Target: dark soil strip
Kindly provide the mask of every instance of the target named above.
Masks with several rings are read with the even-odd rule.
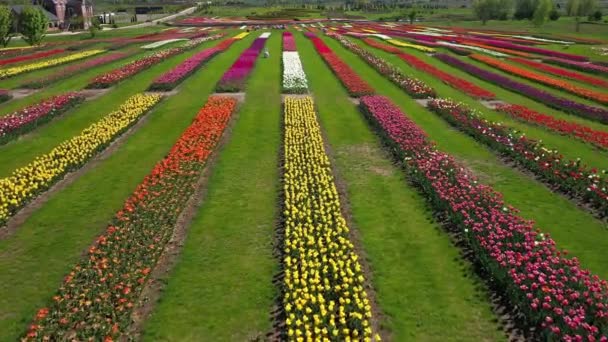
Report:
[[[153,114],[156,108],[153,108],[142,117],[132,126],[126,131],[114,140],[101,152],[92,158],[76,171],[65,174],[63,178],[57,182],[47,190],[32,200],[11,217],[4,226],[0,227],[0,241],[6,239],[16,232],[21,225],[37,210],[41,207],[56,193],[64,189],[90,170],[96,167],[100,163],[121,147],[126,140],[139,129],[147,123],[149,116]]]
[[[243,102],[239,102],[221,137],[206,163],[200,177],[195,186],[197,190],[188,201],[184,209],[178,219],[171,238],[158,260],[156,265],[150,274],[150,276],[143,289],[131,315],[132,322],[130,328],[120,340],[125,341],[140,340],[142,335],[144,325],[147,319],[153,311],[166,285],[166,280],[170,273],[177,263],[186,239],[192,222],[204,200],[207,193],[207,185],[211,174],[219,156],[224,147],[231,137],[233,128],[239,116],[239,109]]]

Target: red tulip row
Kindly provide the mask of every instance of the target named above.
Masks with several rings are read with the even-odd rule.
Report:
[[[565,135],[572,136],[595,145],[602,148],[608,148],[608,133],[602,131],[594,130],[593,128],[574,122],[558,119],[550,115],[540,113],[520,105],[515,105],[507,104],[505,105],[499,105],[496,109],[510,115],[516,119],[534,124]]]
[[[495,94],[461,78],[452,75],[437,68],[432,65],[425,62],[415,56],[403,53],[399,53],[398,57],[407,62],[411,66],[417,69],[432,75],[443,81],[445,83],[461,91],[474,98],[483,99],[495,99]]]
[[[461,233],[473,252],[473,256],[498,286],[502,288],[510,303],[521,311],[528,324],[538,327],[543,340],[587,341],[608,341],[608,283],[583,268],[576,258],[568,258],[566,252],[558,250],[553,240],[546,234],[540,233],[531,222],[519,217],[516,209],[504,203],[501,195],[488,186],[480,184],[469,170],[449,155],[438,150],[423,131],[387,98],[379,96],[366,96],[361,99],[361,108],[364,114],[392,148],[399,159],[404,160],[409,175],[427,197],[435,211],[446,215],[447,221]]]
[[[11,58],[0,60],[0,66],[12,64],[21,62],[34,60],[52,56],[58,54],[65,52],[67,50],[61,49],[55,49],[29,54],[25,55]]]
[[[559,89],[564,90],[573,94],[604,104],[608,104],[608,93],[604,92],[599,92],[574,85],[572,83],[562,80],[550,77],[524,69],[518,67],[504,62],[498,59],[484,55],[473,54],[468,56],[475,60],[476,60],[511,74],[528,79]]]
[[[509,60],[514,62],[528,66],[549,73],[566,78],[570,78],[598,86],[608,88],[608,80],[601,79],[565,69],[548,65],[544,63],[534,61],[522,58],[511,57]]]
[[[369,38],[363,38],[362,41],[364,42],[368,45],[375,48],[380,49],[386,52],[394,54],[399,54],[403,52],[401,49],[394,46],[382,43],[377,41],[377,40]]]
[[[151,272],[171,237],[178,218],[186,206],[188,201],[196,190],[204,166],[223,133],[236,106],[236,100],[224,97],[211,97],[175,144],[167,156],[156,165],[127,200],[103,233],[98,237],[79,262],[65,278],[57,293],[53,297],[48,306],[38,310],[24,337],[25,341],[34,340],[56,341],[63,340],[83,340],[114,341],[123,334],[131,323],[131,312]]]
[[[557,150],[548,148],[539,141],[527,138],[524,134],[506,125],[485,120],[479,113],[465,105],[446,99],[435,99],[430,101],[428,107],[454,126],[462,130],[499,153],[510,158],[545,181],[559,188],[562,192],[576,196],[598,209],[602,217],[608,216],[608,180],[602,177],[595,168],[589,168],[581,164],[580,159],[574,161],[565,159]]]
[[[365,81],[347,64],[330,49],[322,40],[312,33],[308,32],[305,35],[310,38],[316,50],[319,54],[340,80],[351,96],[358,97],[365,95],[373,94],[374,92],[373,88]]]
[[[27,107],[8,115],[0,116],[0,145],[4,144],[14,139],[23,134],[28,132],[58,116],[84,101],[84,97],[77,93],[69,93],[45,99],[38,103]]]

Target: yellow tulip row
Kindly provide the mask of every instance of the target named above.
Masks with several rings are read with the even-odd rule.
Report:
[[[68,55],[63,57],[53,58],[38,62],[16,66],[4,69],[0,69],[0,79],[2,79],[23,73],[62,64],[91,56],[105,52],[105,50],[97,49],[93,50],[89,50]]]
[[[132,125],[162,98],[158,95],[148,95],[138,94],[131,97],[117,110],[110,113],[97,122],[84,129],[80,134],[68,140],[63,142],[48,153],[34,159],[31,163],[12,172],[10,176],[0,179],[0,225],[30,200],[49,188],[57,181],[63,177],[66,173],[80,168],[86,161],[109,145],[115,138],[125,131]]]
[[[244,38],[249,35],[249,32],[243,32],[241,33],[240,33],[233,37],[233,39],[237,39],[239,40]]]
[[[413,44],[394,39],[389,39],[388,42],[396,46],[413,48],[424,52],[434,52],[435,50],[434,48],[428,47],[421,45]]]
[[[372,314],[370,302],[364,289],[364,275],[353,245],[349,238],[349,229],[341,213],[339,197],[332,174],[330,162],[325,152],[319,125],[316,118],[312,97],[286,97],[284,115],[285,134],[284,139],[284,214],[285,221],[284,262],[285,270],[283,303],[286,315],[286,331],[288,341],[366,341],[379,340],[379,336],[373,336],[371,321]]]

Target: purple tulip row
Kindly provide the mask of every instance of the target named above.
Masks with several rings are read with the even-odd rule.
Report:
[[[508,77],[500,75],[465,62],[456,57],[445,54],[436,54],[435,57],[447,64],[451,65],[479,78],[507,89],[516,92],[554,108],[565,111],[565,112],[604,123],[608,123],[608,110],[598,107],[590,106],[561,97],[553,95],[549,93],[529,85],[518,82]]]
[[[566,252],[557,249],[555,241],[535,228],[532,222],[519,217],[516,209],[504,203],[501,195],[488,186],[479,183],[469,170],[449,155],[438,150],[423,131],[386,97],[373,95],[361,97],[361,110],[381,136],[385,139],[399,159],[404,161],[409,175],[413,181],[428,198],[430,204],[436,212],[443,214],[454,229],[458,230],[472,250],[476,260],[504,293],[511,304],[521,311],[528,324],[538,327],[542,340],[586,341],[608,341],[608,283],[584,269],[576,258],[568,258]]]
[[[608,66],[603,65],[584,62],[579,62],[566,59],[556,58],[547,58],[542,61],[548,63],[566,67],[582,71],[596,74],[597,73],[601,74],[608,75]]]
[[[243,52],[236,61],[224,74],[216,86],[216,90],[220,92],[238,92],[244,89],[246,80],[253,69],[256,61],[260,53],[264,47],[267,39],[266,37],[259,37],[254,40],[250,47]]]

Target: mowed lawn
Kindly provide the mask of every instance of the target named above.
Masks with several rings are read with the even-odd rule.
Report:
[[[387,329],[393,341],[437,341],[490,340],[495,341],[504,339],[502,331],[495,321],[488,302],[486,293],[479,289],[478,279],[471,272],[469,265],[461,260],[459,253],[425,207],[424,199],[408,184],[401,169],[393,164],[391,158],[383,149],[378,138],[374,135],[355,105],[348,98],[347,92],[318,55],[310,41],[299,33],[295,33],[299,51],[319,112],[320,121],[330,147],[335,170],[346,186],[348,205],[351,211],[354,227],[362,237],[360,243],[372,270],[372,283],[377,293],[377,301],[385,316],[381,323]]]
[[[525,218],[535,220],[536,226],[546,233],[550,233],[557,242],[559,248],[565,248],[580,259],[583,266],[603,277],[608,276],[608,267],[604,259],[604,251],[608,246],[606,224],[596,219],[590,214],[582,210],[565,197],[554,193],[536,180],[502,163],[495,154],[470,137],[456,130],[436,115],[417,104],[406,94],[370,67],[357,56],[343,48],[340,43],[330,38],[324,37],[325,42],[373,86],[381,94],[389,97],[413,120],[428,133],[431,139],[437,142],[439,149],[449,153],[473,170],[481,182],[493,186],[495,190],[503,194],[506,202],[513,205],[521,211],[521,216]],[[431,86],[436,86],[441,82],[436,80]]]
[[[265,44],[271,54],[269,59],[259,57],[247,85],[245,102],[241,107],[230,137],[212,170],[205,199],[192,224],[178,264],[167,278],[167,287],[144,329],[144,341],[246,341],[264,337],[271,327],[271,313],[278,290],[272,282],[273,277],[278,271],[278,260],[273,256],[272,249],[279,212],[280,175],[278,167],[281,144],[281,100],[280,91],[281,69],[281,31],[275,31]]]
[[[149,120],[114,153],[65,189],[57,193],[22,225],[14,235],[0,242],[0,341],[14,341],[23,333],[38,308],[46,305],[64,277],[79,259],[82,253],[105,228],[107,223],[137,185],[158,161],[162,159],[202,106],[223,73],[252,41],[252,37],[247,37],[216,57],[188,79],[180,86],[178,94],[164,100],[149,116]],[[120,89],[99,99],[100,105],[112,108],[132,93],[145,89],[151,80],[178,61],[171,59],[122,84]],[[92,105],[90,116],[99,115]],[[4,149],[0,155],[5,158]],[[82,115],[90,115],[83,110]]]

